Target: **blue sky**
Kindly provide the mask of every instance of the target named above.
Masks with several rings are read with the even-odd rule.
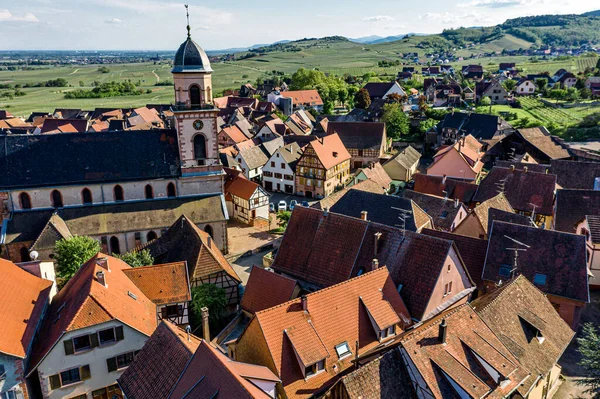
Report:
[[[305,0],[298,2],[275,0],[234,1],[230,0],[189,0],[193,38],[207,50],[247,46],[259,43],[269,43],[280,40],[335,35],[358,37],[373,35],[388,36],[411,32],[424,33],[436,33],[445,28],[464,26],[485,26],[500,23],[509,18],[530,15],[579,13],[594,10],[594,0],[436,0],[419,1],[399,0]],[[185,12],[183,2],[174,0],[0,0],[0,50],[31,49],[55,49],[62,50],[105,49],[175,50],[185,38]]]

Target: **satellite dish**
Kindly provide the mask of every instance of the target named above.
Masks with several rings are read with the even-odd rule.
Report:
[[[32,251],[31,250],[30,255],[31,260],[36,261],[38,259],[39,255],[40,254],[36,251]]]

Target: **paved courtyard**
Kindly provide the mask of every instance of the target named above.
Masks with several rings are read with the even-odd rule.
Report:
[[[268,233],[268,230],[262,230],[256,227],[247,225],[230,219],[227,226],[228,234],[229,253],[228,257],[240,255],[253,250],[269,243],[279,236]],[[271,228],[277,227],[276,219],[273,219]]]

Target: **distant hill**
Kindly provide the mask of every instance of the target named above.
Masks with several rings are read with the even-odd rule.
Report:
[[[596,17],[600,16],[600,10],[595,10],[597,11],[590,11],[580,15],[590,17],[596,16]]]
[[[368,36],[356,38],[348,38],[349,41],[357,43],[365,44],[369,44],[377,40],[383,39],[383,37],[375,35],[370,35],[372,36]]]

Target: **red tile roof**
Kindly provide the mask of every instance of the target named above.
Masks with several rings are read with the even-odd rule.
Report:
[[[380,344],[373,326],[369,319],[368,313],[376,314],[379,325],[387,327],[398,323],[396,333],[401,333],[403,329],[411,323],[409,313],[404,305],[386,268],[383,267],[361,276],[307,295],[307,313],[302,310],[301,298],[256,313],[252,323],[258,323],[286,392],[288,398],[306,398],[323,390],[335,382],[337,377],[352,366],[352,360],[356,355],[355,343],[359,341],[359,355],[367,352]],[[325,371],[304,380],[302,368],[325,359]],[[353,355],[339,359],[335,346],[346,342]],[[249,332],[248,328],[238,341],[238,345],[244,345],[244,335]]]
[[[203,340],[183,372],[169,397],[171,399],[182,399],[186,398],[203,399],[215,398],[218,393],[218,398],[232,398],[241,399],[246,398],[267,399],[272,398],[249,380],[261,380],[275,383],[281,380],[265,367],[236,362],[230,359]]]
[[[441,314],[411,331],[402,339],[402,346],[418,372],[423,378],[433,397],[442,398],[458,396],[452,387],[449,378],[474,398],[504,398],[515,389],[527,378],[529,373],[502,343],[499,339],[469,306],[466,304]],[[481,365],[476,357],[482,359],[500,374],[500,379],[508,378],[506,385],[494,381]],[[439,331],[442,320],[446,320],[446,342],[444,345],[439,337]]]
[[[317,90],[299,90],[295,91],[285,91],[281,92],[281,95],[286,98],[292,98],[295,105],[322,106],[323,102]]]
[[[228,136],[234,143],[239,143],[247,140],[248,139],[243,133],[236,125],[231,125],[233,126],[229,126],[222,129],[222,132]]]
[[[414,191],[426,194],[434,195],[442,197],[446,197],[453,199],[458,199],[462,202],[469,204],[477,191],[478,185],[472,182],[457,180],[449,178],[444,179],[444,176],[438,176],[422,174],[414,174],[413,178],[415,182],[414,187]]]
[[[320,161],[327,170],[351,158],[351,156],[337,134],[332,134],[310,142],[309,146],[313,148]]]
[[[184,262],[177,262],[143,267],[139,267],[123,270],[125,274],[146,296],[150,300],[157,305],[170,304],[180,302],[186,302],[191,300],[191,296],[186,263]]]
[[[131,399],[148,399],[167,398],[191,358],[196,351],[202,340],[195,336],[186,332],[169,322],[163,321],[144,345],[141,351],[136,355],[135,360],[118,379],[118,383],[126,396]]]
[[[260,186],[256,183],[247,179],[241,174],[232,178],[228,178],[225,184],[225,189],[226,195],[229,194],[236,196],[249,201],[253,194],[258,190]]]
[[[259,266],[253,266],[247,283],[245,289],[240,305],[243,310],[253,313],[275,306],[292,299],[297,281],[264,269]]]
[[[52,304],[47,314],[38,339],[34,347],[30,362],[30,367],[35,368],[38,364],[66,332],[92,326],[112,320],[118,320],[143,334],[150,336],[157,327],[156,306],[122,271],[132,268],[121,260],[104,254],[99,253],[81,266],[77,272],[53,299]],[[100,271],[104,272],[107,283],[107,288],[97,280],[96,273]],[[135,300],[129,293],[133,293]]]
[[[43,123],[41,129],[41,133],[48,133],[71,132],[87,132],[87,127],[88,121],[84,119],[66,119],[46,118]]]
[[[27,272],[9,261],[0,258],[0,303],[3,303],[0,307],[0,353],[21,358],[25,358],[28,354],[30,345],[43,312],[49,301],[49,295],[52,285],[51,281],[39,278]]]

